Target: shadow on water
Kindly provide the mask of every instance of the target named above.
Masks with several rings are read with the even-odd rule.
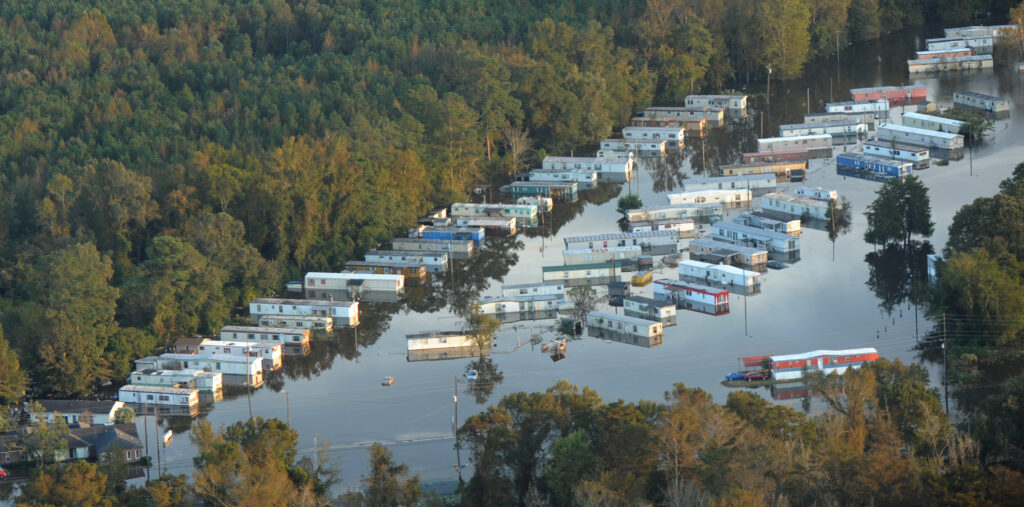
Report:
[[[922,304],[928,293],[927,256],[935,251],[930,242],[911,241],[909,246],[893,244],[887,245],[881,250],[868,253],[864,258],[869,267],[869,277],[866,284],[879,299],[879,307],[889,314],[899,305],[906,302],[916,305]]]

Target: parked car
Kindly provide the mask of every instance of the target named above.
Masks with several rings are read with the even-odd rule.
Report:
[[[725,376],[726,380],[744,380],[745,378],[745,374],[743,373],[730,373]]]
[[[769,372],[759,371],[757,372],[750,372],[744,375],[743,379],[748,381],[759,380],[765,380],[769,378]]]
[[[0,467],[0,480],[4,479],[8,476],[8,472],[1,466]]]

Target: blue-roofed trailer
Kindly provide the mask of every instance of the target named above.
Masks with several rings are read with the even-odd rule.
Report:
[[[427,226],[420,229],[420,237],[424,239],[451,240],[471,240],[477,247],[481,246],[484,240],[485,233],[483,228],[479,227],[433,227]]]
[[[850,176],[875,181],[883,181],[889,178],[896,177],[902,178],[912,173],[913,163],[856,153],[838,154],[836,158],[837,174],[845,176]]]

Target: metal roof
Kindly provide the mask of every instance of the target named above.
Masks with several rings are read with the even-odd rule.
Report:
[[[877,130],[888,129],[895,131],[910,133],[935,137],[948,140],[961,136],[957,134],[948,133],[937,131],[887,123],[877,125]]]
[[[193,389],[176,388],[163,386],[133,385],[125,385],[118,390],[123,391],[139,392],[154,393],[158,393],[180,395],[188,395],[197,390]]]
[[[787,361],[802,360],[822,356],[841,356],[867,354],[877,354],[877,349],[868,347],[870,348],[845,349],[839,350],[819,350],[803,353],[783,355],[774,355],[770,356],[772,361]]]
[[[546,266],[542,267],[542,272],[549,272],[571,270],[600,269],[614,268],[617,265],[613,263],[591,263],[587,264],[570,265],[550,266]],[[675,234],[677,234],[673,231],[666,231]]]
[[[572,242],[579,242],[600,241],[617,240],[636,239],[656,237],[678,237],[676,232],[672,231],[639,231],[637,232],[608,233],[592,235],[569,237],[564,239],[565,244]]]
[[[660,323],[656,321],[652,321],[644,319],[600,311],[593,311],[588,314],[588,318],[592,317],[605,319],[611,321],[628,323],[636,325],[645,326],[655,325]]]

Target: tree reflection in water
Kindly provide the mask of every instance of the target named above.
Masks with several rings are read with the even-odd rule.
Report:
[[[467,383],[466,392],[472,394],[477,404],[485,404],[493,392],[495,387],[499,385],[503,382],[503,372],[499,370],[497,363],[490,357],[481,357],[465,365],[465,373],[475,369],[478,375],[476,379]]]
[[[887,244],[882,250],[869,253],[864,257],[869,266],[869,277],[866,284],[880,300],[879,306],[890,315],[894,308],[904,302],[909,302],[916,305],[922,303],[928,292],[927,263],[927,255],[935,252],[930,242],[911,241],[909,247],[899,244]]]

